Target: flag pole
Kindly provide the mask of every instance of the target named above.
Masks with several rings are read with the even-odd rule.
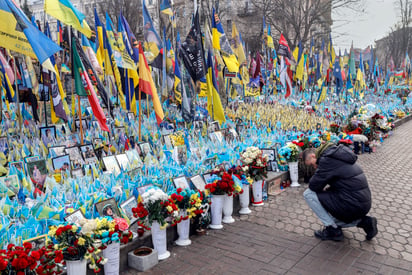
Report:
[[[141,120],[142,116],[141,101],[141,91],[139,87],[139,110],[138,125],[139,129],[138,134],[138,140],[139,142],[143,141],[141,139]]]
[[[78,103],[78,115],[79,117],[80,131],[81,145],[85,144],[84,143],[83,133],[82,120],[81,108],[80,97],[81,96],[77,95]]]
[[[14,74],[16,90],[16,96],[17,110],[19,126],[19,130],[20,138],[22,135],[22,122],[21,118],[20,105],[19,92],[17,80],[16,65],[16,60],[14,56],[13,55],[13,60]]]

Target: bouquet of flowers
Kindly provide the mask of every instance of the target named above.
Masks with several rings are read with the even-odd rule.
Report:
[[[63,267],[62,263],[63,261],[63,256],[61,251],[50,248],[33,249],[31,242],[25,242],[22,247],[9,244],[6,250],[0,250],[0,274],[26,275],[42,274],[41,275],[61,274]]]
[[[178,188],[178,189],[170,194],[170,197],[180,210],[185,211],[184,215],[181,217],[184,221],[189,218],[193,218],[198,215],[203,213],[202,203],[203,197],[202,199],[203,194],[199,192],[195,192],[194,190],[185,188],[187,189]]]
[[[244,165],[248,167],[248,173],[249,177],[253,179],[254,181],[263,180],[267,175],[267,168],[266,170],[267,165],[268,157],[267,155],[263,156],[262,152],[259,148],[251,146],[253,147],[247,147],[246,151],[241,154],[241,159],[244,164]]]
[[[152,225],[153,221],[157,221],[160,225],[161,229],[165,229],[168,223],[165,221],[170,219],[172,226],[179,222],[180,218],[179,213],[179,209],[172,199],[164,192],[158,188],[149,188],[142,196],[142,202],[138,203],[137,207],[132,209],[134,217],[138,218],[138,224],[147,230],[150,230],[150,226]]]
[[[232,178],[231,174],[230,174],[223,169],[225,168],[218,168],[212,171],[212,176],[210,180],[210,183],[206,184],[205,189],[210,193],[214,195],[222,195],[227,194],[230,196],[234,195],[235,189],[235,184]]]
[[[285,158],[287,162],[294,162],[298,161],[300,150],[299,146],[292,142],[290,142],[285,146],[281,148],[280,147],[279,154],[280,155]]]
[[[337,124],[334,123],[330,124],[330,132],[337,134],[339,134],[340,130],[340,126]]]
[[[81,228],[75,225],[67,224],[57,226],[51,226],[49,229],[49,236],[52,240],[56,248],[62,251],[64,260],[72,261],[81,260],[85,259],[90,260],[89,268],[94,270],[95,274],[100,272],[99,264],[103,265],[108,261],[105,259],[98,254],[101,252],[100,245],[95,247],[93,239],[89,236],[81,232]]]

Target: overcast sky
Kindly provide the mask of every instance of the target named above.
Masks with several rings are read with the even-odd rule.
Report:
[[[349,49],[351,45],[352,39],[355,48],[365,48],[369,45],[374,45],[374,41],[379,39],[387,35],[390,29],[398,20],[399,13],[396,10],[395,3],[399,0],[364,0],[364,12],[356,13],[347,10],[339,12],[339,15],[335,12],[332,14],[334,22],[332,28],[332,33],[333,43],[337,52],[341,47],[342,53],[345,48]]]

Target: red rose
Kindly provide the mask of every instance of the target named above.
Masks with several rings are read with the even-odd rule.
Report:
[[[8,264],[8,262],[3,259],[0,258],[0,271],[2,271],[6,269]]]
[[[13,267],[17,270],[21,270],[26,269],[29,265],[29,264],[26,258],[22,257],[23,258],[17,258],[13,259],[12,263],[12,267]]]
[[[179,188],[176,190],[179,195],[182,191],[182,188]]]
[[[303,142],[299,142],[298,145],[299,147],[303,147],[304,145],[304,143]]]
[[[31,255],[34,259],[36,261],[38,261],[40,259],[41,255],[42,254],[38,251],[33,251],[32,250]]]
[[[39,265],[36,270],[36,273],[39,274],[43,274],[44,273],[44,269],[42,265]]]
[[[70,255],[74,256],[78,254],[78,252],[76,248],[71,246],[72,247],[68,247],[67,249],[67,251]]]
[[[14,244],[10,244],[7,246],[7,250],[12,250],[14,248]]]
[[[63,232],[63,229],[64,228],[60,227],[56,230],[56,233],[55,233],[58,238]]]
[[[172,199],[175,200],[176,200],[177,196],[176,193],[173,193],[171,196]]]
[[[177,197],[177,201],[181,202],[184,198],[182,195],[178,195]]]
[[[55,262],[57,263],[61,263],[63,260],[63,255],[62,251],[58,250],[56,251],[55,252]]]
[[[25,272],[23,271],[19,271],[18,270],[17,275],[25,275]]]
[[[25,242],[24,244],[23,242],[23,247],[27,250],[31,250],[32,248],[32,244],[29,242]]]

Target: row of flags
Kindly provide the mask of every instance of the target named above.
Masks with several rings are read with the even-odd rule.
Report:
[[[325,100],[331,84],[335,85],[335,90],[338,96],[344,91],[356,94],[361,98],[366,87],[366,76],[369,70],[370,79],[378,88],[382,81],[382,69],[376,60],[373,65],[372,58],[364,63],[360,52],[358,67],[353,49],[344,55],[336,54],[333,45],[331,35],[328,42],[323,41],[320,49],[316,53],[312,37],[309,49],[305,49],[300,41],[292,52],[284,35],[280,35],[277,50],[275,47],[270,26],[263,17],[262,40],[263,50],[248,56],[245,51],[245,43],[233,22],[231,37],[226,34],[217,13],[212,9],[211,26],[206,25],[202,35],[198,11],[194,14],[191,27],[185,39],[181,40],[178,31],[175,41],[168,40],[165,29],[160,36],[154,26],[153,21],[143,0],[143,23],[144,39],[143,44],[137,41],[125,17],[119,14],[117,27],[106,12],[104,25],[95,10],[95,30],[90,29],[83,14],[77,10],[69,0],[45,0],[45,12],[57,19],[57,41],[53,43],[48,26],[43,30],[27,18],[20,8],[11,0],[0,1],[0,47],[20,53],[26,57],[18,64],[21,75],[17,80],[10,65],[12,59],[0,54],[0,74],[2,86],[10,103],[15,96],[13,85],[19,81],[39,98],[40,85],[49,82],[52,99],[52,122],[61,119],[67,122],[70,111],[65,100],[66,94],[59,72],[72,73],[75,80],[76,94],[87,97],[102,130],[108,130],[98,96],[104,105],[112,108],[111,96],[115,96],[122,108],[137,113],[139,100],[150,95],[158,124],[162,122],[165,116],[160,96],[164,99],[171,99],[181,106],[182,112],[187,120],[193,119],[193,98],[197,96],[196,87],[200,90],[199,96],[207,97],[207,110],[214,120],[225,121],[224,109],[221,98],[223,85],[230,93],[229,86],[240,86],[244,96],[253,96],[281,92],[288,97],[294,92],[312,87],[318,92],[318,102]],[[174,12],[168,0],[162,0],[160,6],[161,13],[168,16],[174,29]],[[42,69],[40,78],[36,77],[31,58],[39,59]],[[410,75],[410,60],[407,55],[403,63],[403,75]],[[152,76],[154,70],[161,79],[163,84],[157,86]],[[225,82],[223,72],[233,73],[237,76]],[[56,56],[60,56],[63,61],[60,69],[57,65]],[[79,32],[78,37],[69,31],[67,25]],[[281,88],[273,83],[270,91],[270,80],[279,81]],[[73,60],[70,68],[69,61],[72,54]],[[96,39],[89,40],[94,33]],[[74,104],[70,113],[74,114]]]

